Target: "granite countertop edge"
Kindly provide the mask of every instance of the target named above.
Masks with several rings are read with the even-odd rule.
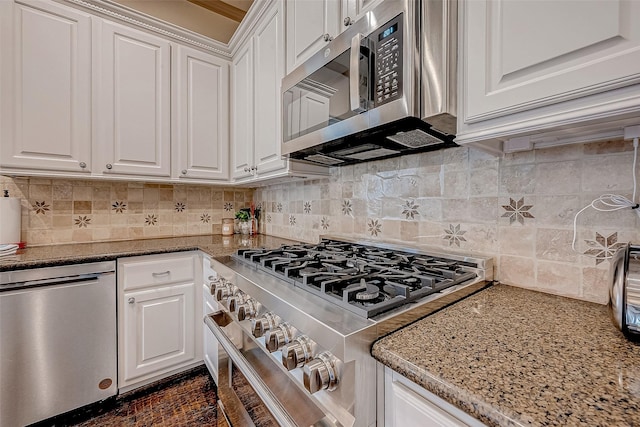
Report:
[[[512,418],[481,399],[465,390],[448,383],[431,374],[428,370],[417,365],[397,354],[387,349],[381,348],[383,346],[375,345],[380,341],[376,341],[372,347],[371,354],[377,361],[451,404],[480,421],[490,426],[524,426]]]
[[[197,235],[193,236],[170,238],[157,238],[130,240],[35,246],[19,250],[16,255],[0,257],[0,272],[39,268],[53,267],[81,263],[88,263],[117,260],[119,258],[169,253],[176,252],[200,251],[212,257],[230,255],[240,248],[265,247],[276,247],[284,243],[296,243],[288,239],[265,235],[258,235],[247,238],[236,235],[227,237],[227,241],[223,244],[223,236],[217,235]]]

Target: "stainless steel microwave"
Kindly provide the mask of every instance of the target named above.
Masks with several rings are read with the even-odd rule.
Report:
[[[385,0],[378,5],[282,80],[282,153],[291,158],[326,165],[337,166],[454,146],[456,127],[457,1],[437,0]]]

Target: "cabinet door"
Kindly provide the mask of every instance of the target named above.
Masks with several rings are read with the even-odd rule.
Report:
[[[254,128],[253,105],[254,101],[253,90],[253,40],[250,40],[245,46],[241,48],[234,58],[232,69],[232,128],[233,166],[232,173],[234,179],[252,176],[253,158]]]
[[[332,38],[338,35],[340,27],[340,0],[286,0],[286,40],[287,74],[326,45],[325,34]]]
[[[0,76],[1,129],[0,166],[56,171],[89,172],[91,164],[91,19],[89,15],[53,2],[27,1],[22,4],[4,1],[1,7],[0,54],[2,58]]]
[[[140,376],[152,373],[159,373],[195,359],[195,322],[194,313],[195,283],[187,283],[154,289],[124,293],[119,309],[123,312],[123,336],[120,341],[124,348],[120,352],[122,360],[119,371],[121,386]]]
[[[619,0],[603,1],[538,1],[532,0],[516,1],[492,0],[463,2],[462,39],[463,119],[464,123],[473,123],[599,93],[640,82],[640,26],[632,24],[630,17],[640,16],[640,2]]]
[[[99,169],[106,173],[159,176],[170,177],[170,46],[169,42],[153,35],[107,21],[100,21],[98,42],[95,51],[100,55],[96,71],[101,74],[100,107],[99,111],[100,129],[97,139],[102,149]]]
[[[174,97],[175,101],[174,120],[174,138],[179,160],[175,162],[175,177],[227,180],[229,176],[229,120],[229,65],[226,61],[188,47],[178,46],[174,70]]]
[[[281,81],[284,75],[284,51],[281,5],[279,1],[278,6],[273,8],[264,19],[254,35],[255,45],[255,122],[254,165],[258,174],[285,168],[286,164],[281,155],[281,115],[282,105],[280,91]]]

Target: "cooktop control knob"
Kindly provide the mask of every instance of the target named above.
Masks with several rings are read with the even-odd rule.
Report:
[[[260,308],[260,303],[253,299],[249,298],[242,304],[238,305],[237,310],[237,317],[239,321],[247,319],[251,319],[255,317]]]
[[[282,353],[282,363],[289,371],[302,366],[313,358],[313,343],[308,336],[303,335],[294,339],[294,340],[283,348]]]
[[[252,332],[254,337],[258,338],[263,336],[265,332],[275,327],[280,323],[280,319],[272,312],[267,312],[261,318],[252,320]]]
[[[214,295],[217,301],[223,301],[229,296],[237,292],[237,287],[229,282],[225,280],[220,283],[220,284],[215,286]]]
[[[278,350],[283,346],[288,343],[292,341],[294,334],[293,329],[291,325],[285,322],[268,331],[265,336],[265,343],[266,347],[270,352],[274,352]]]
[[[245,303],[249,298],[249,296],[238,290],[237,292],[227,297],[227,307],[230,312],[235,312],[239,306]]]
[[[329,352],[322,352],[304,366],[303,373],[303,381],[306,389],[311,393],[315,393],[321,390],[326,390],[331,391],[336,389],[339,383],[338,366],[338,359]]]

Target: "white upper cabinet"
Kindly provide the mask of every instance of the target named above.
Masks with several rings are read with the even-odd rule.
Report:
[[[341,25],[343,26],[343,30],[365,15],[370,10],[382,2],[384,0],[342,0],[342,15]]]
[[[555,130],[573,129],[573,134],[612,130],[615,126],[611,121],[640,116],[640,28],[631,18],[640,16],[640,2],[619,0],[573,1],[535,1],[475,0],[461,2],[459,21],[460,30],[459,51],[460,77],[458,127],[457,143],[480,143],[494,151],[521,149],[540,143],[561,142],[562,133],[554,134]],[[618,127],[633,123],[633,120],[618,123]],[[528,139],[508,140],[525,135]],[[536,139],[536,134],[544,135]]]
[[[228,62],[197,50],[182,46],[176,46],[177,58],[174,58],[173,89],[173,115],[174,177],[216,180],[227,180],[229,175],[229,66]]]
[[[170,128],[171,48],[168,40],[112,22],[100,20],[96,26],[97,37],[94,52],[96,60],[95,70],[102,74],[97,80],[100,86],[98,115],[99,131],[95,138],[102,151],[98,161],[104,162],[96,167],[106,174],[143,175],[169,177],[171,172],[170,167],[171,141]]]
[[[233,150],[232,173],[234,179],[252,176],[254,131],[253,108],[253,42],[251,38],[247,44],[240,49],[234,57],[232,68],[232,90],[231,94],[232,98],[232,143]]]
[[[18,3],[2,1],[0,7],[0,110],[0,167],[11,168],[83,173],[91,171],[91,19],[89,15],[53,2],[29,1]]]
[[[286,167],[286,161],[282,159],[281,152],[281,108],[280,93],[281,81],[284,76],[284,41],[281,9],[275,6],[261,22],[254,36],[255,80],[254,94],[255,98],[254,122],[256,131],[254,145],[254,165],[256,173],[261,174]]]
[[[287,73],[290,72],[323,47],[330,40],[338,35],[341,30],[341,0],[286,0],[286,55]]]
[[[278,0],[273,7],[269,8],[261,18],[251,38],[234,55],[232,70],[232,145],[233,149],[232,162],[232,177],[241,182],[253,182],[293,175],[301,177],[328,175],[328,168],[315,165],[296,163],[282,157],[281,153],[282,133],[282,120],[281,81],[284,76],[284,36],[282,16],[282,3]]]

